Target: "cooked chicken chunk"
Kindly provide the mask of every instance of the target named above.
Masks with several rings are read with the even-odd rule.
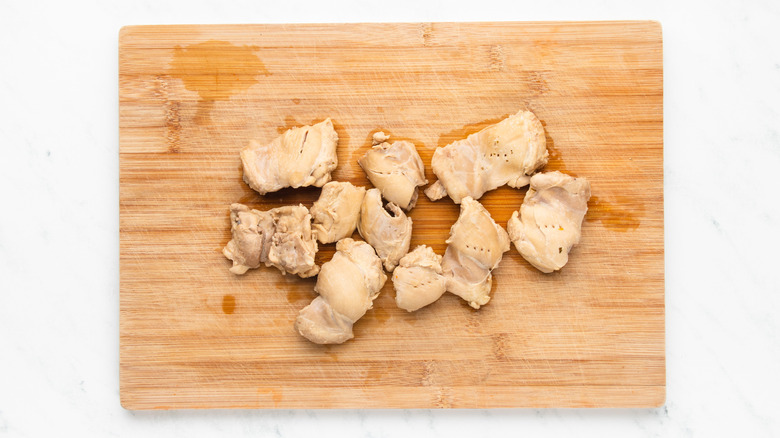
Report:
[[[250,210],[247,206],[236,203],[230,206],[230,214],[232,239],[223,250],[223,254],[229,259],[233,261],[233,266],[229,269],[233,273],[239,275],[244,274],[247,270],[259,267],[261,263],[267,260],[271,237],[274,231],[273,219],[269,213],[256,210]]]
[[[319,199],[315,202],[310,210],[313,220],[312,228],[319,242],[325,244],[335,242],[352,235],[356,228],[363,199],[366,189],[362,187],[356,187],[348,182],[341,182],[331,181],[323,186]]]
[[[424,165],[414,145],[406,141],[397,141],[390,144],[385,141],[390,138],[382,132],[378,132],[373,135],[374,146],[358,162],[373,185],[380,190],[383,197],[393,203],[408,211],[416,204],[418,193],[417,187],[427,184],[424,173]]]
[[[519,212],[514,212],[507,225],[509,235],[516,248],[525,259],[542,272],[549,273],[560,269],[567,263],[569,250],[580,241],[581,233],[581,225],[587,210],[587,203],[590,197],[590,183],[583,178],[575,178],[556,171],[534,175],[531,179],[530,186]]]
[[[388,272],[392,272],[402,257],[408,252],[410,244],[412,231],[412,219],[407,217],[399,207],[391,202],[383,207],[380,191],[375,188],[367,191],[362,203],[360,217],[357,228],[360,234],[376,251]]]
[[[441,180],[438,180],[432,184],[426,189],[423,191],[430,200],[435,201],[442,198],[448,194],[441,181]]]
[[[469,305],[477,309],[489,301],[492,282],[491,271],[497,267],[501,260],[503,253],[509,250],[509,237],[502,227],[494,222],[488,211],[478,202],[469,197],[462,198],[459,218],[451,228],[442,265],[443,272],[447,279],[447,290],[467,301]]]
[[[440,298],[446,290],[447,279],[442,274],[441,262],[443,257],[437,255],[429,246],[421,245],[401,258],[399,266],[395,270],[392,277],[394,287],[396,291],[396,303],[398,307],[411,312],[417,310],[434,302]]]
[[[346,238],[339,241],[336,246],[337,251],[331,260],[323,264],[314,289],[320,296],[315,298],[310,305],[301,310],[295,322],[295,329],[303,336],[316,344],[338,344],[354,337],[352,330],[353,324],[361,318],[372,305],[373,301],[379,294],[387,278],[382,269],[382,265],[373,248],[367,243]]]
[[[457,205],[463,198],[469,196],[477,200],[486,192],[507,184],[511,187],[518,188],[528,184],[530,175],[547,163],[548,154],[543,126],[539,120],[531,111],[521,111],[498,123],[487,127],[476,133],[470,135],[465,139],[456,141],[442,148],[437,148],[432,159],[432,168],[439,180],[426,190],[426,195],[432,200],[436,200],[448,194]]]
[[[231,204],[231,227],[232,239],[223,250],[223,254],[234,263],[230,271],[236,274],[244,274],[248,269],[259,267],[260,263],[277,268],[284,273],[296,274],[303,278],[309,277],[317,274],[320,268],[314,264],[314,258],[318,248],[311,229],[311,217],[306,207],[302,205],[281,207],[266,211],[250,210],[247,206],[240,204]]]
[[[322,186],[331,179],[331,173],[337,166],[336,146],[339,138],[329,118],[312,126],[293,127],[266,145],[254,140],[240,152],[244,174],[244,181],[252,188],[262,194],[277,191],[286,187]]]
[[[268,255],[267,266],[274,266],[284,273],[296,274],[302,278],[314,276],[319,272],[319,267],[315,263],[315,255],[318,249],[317,244],[311,228],[311,216],[307,208],[301,204],[297,206],[286,206],[270,210],[275,226]]]

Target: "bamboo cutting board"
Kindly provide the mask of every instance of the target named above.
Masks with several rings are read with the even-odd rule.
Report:
[[[120,194],[120,390],[122,406],[131,409],[210,408],[344,408],[641,407],[662,405],[665,395],[663,211],[663,81],[661,28],[657,22],[445,23],[299,25],[147,26],[122,28],[119,38]],[[236,277],[220,251],[230,238],[228,205],[238,201],[262,210],[301,202],[310,207],[320,189],[306,188],[259,196],[242,181],[239,151],[253,138],[269,141],[288,128],[332,117],[340,138],[335,179],[370,185],[355,161],[370,147],[370,135],[381,128],[395,139],[413,140],[428,167],[433,151],[522,109],[531,109],[544,121],[551,158],[546,170],[559,170],[590,179],[593,194],[583,226],[583,237],[563,271],[548,276],[535,270],[512,248],[495,272],[491,302],[476,312],[452,294],[413,314],[397,309],[390,280],[366,316],[355,325],[355,339],[338,346],[314,346],[292,330],[296,313],[314,298],[314,280],[281,275],[275,268],[261,268]],[[422,196],[411,214],[414,226],[412,245],[429,244],[440,254],[459,209],[448,198],[432,203]],[[484,196],[481,201],[503,227],[527,191],[503,187]],[[329,261],[336,245],[321,245],[317,263]]]

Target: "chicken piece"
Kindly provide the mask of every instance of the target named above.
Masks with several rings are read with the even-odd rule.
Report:
[[[320,243],[325,244],[335,242],[351,235],[356,229],[362,203],[366,190],[362,187],[356,187],[348,182],[341,182],[331,181],[323,186],[319,199],[315,202],[310,210],[313,220],[313,230]]]
[[[390,138],[382,132],[378,132],[373,135],[374,145],[358,162],[373,185],[380,190],[383,197],[407,211],[415,206],[418,196],[417,187],[427,184],[424,173],[424,165],[414,145],[406,141],[397,141],[391,144],[385,141]]]
[[[223,254],[233,262],[232,273],[239,275],[244,274],[248,269],[259,267],[261,262],[268,266],[274,266],[284,273],[296,274],[303,278],[315,275],[319,272],[319,267],[315,265],[314,258],[318,248],[311,229],[311,217],[306,207],[302,205],[281,207],[266,211],[250,210],[247,206],[240,204],[231,204],[231,227],[232,239],[223,250]]]
[[[319,268],[315,263],[315,255],[318,249],[317,243],[311,229],[311,216],[307,208],[302,205],[281,207],[270,210],[275,227],[272,237],[267,259],[266,266],[274,266],[284,273],[290,273],[305,278],[317,275]]]
[[[382,263],[371,246],[364,242],[346,238],[336,244],[337,251],[331,260],[323,264],[314,289],[319,295],[306,307],[301,310],[295,322],[295,329],[303,336],[316,344],[337,344],[342,343],[354,337],[352,330],[353,324],[361,318],[372,305],[373,301],[379,294],[387,279],[382,269]]]
[[[231,232],[232,238],[223,250],[223,254],[234,263],[229,272],[239,275],[244,274],[247,270],[259,267],[267,258],[271,238],[274,229],[273,220],[269,213],[251,209],[242,204],[235,203],[230,205]]]
[[[286,187],[296,187],[312,186],[321,187],[331,179],[331,173],[338,164],[336,149],[338,137],[329,118],[312,126],[293,127],[266,145],[252,139],[249,145],[240,152],[244,181],[252,188],[261,194],[277,191]]]
[[[393,284],[396,291],[396,303],[398,307],[411,312],[417,310],[434,302],[440,298],[446,290],[447,279],[442,274],[442,269],[441,265],[442,257],[438,255],[429,246],[421,245],[401,258],[399,265],[393,273]]]
[[[493,220],[489,213],[481,204],[470,197],[462,198],[459,218],[451,228],[444,257],[442,263],[442,270],[447,279],[447,290],[467,301],[471,307],[478,309],[489,301],[492,282],[491,271],[497,267],[501,260],[504,252],[508,251],[510,247],[508,233]]]
[[[507,225],[509,235],[516,248],[525,259],[542,272],[549,273],[561,269],[567,262],[570,249],[579,242],[581,235],[581,225],[587,210],[587,203],[591,195],[589,182],[583,178],[574,178],[559,171],[536,174],[531,178],[530,186],[519,211],[514,212]]]
[[[374,188],[367,191],[362,203],[360,217],[357,228],[360,234],[376,251],[388,272],[392,272],[400,260],[409,250],[412,231],[412,219],[407,217],[403,210],[390,201],[385,208],[383,207],[381,195],[378,189]]]
[[[434,201],[448,194],[457,205],[466,196],[478,199],[486,192],[507,184],[511,187],[518,188],[528,184],[530,175],[547,163],[548,155],[544,130],[540,121],[531,111],[522,111],[467,137],[435,150],[432,160],[432,168],[439,180],[426,190],[426,195]]]
[[[426,189],[423,191],[430,200],[435,201],[442,198],[448,194],[441,181],[441,180],[438,180],[432,184]]]

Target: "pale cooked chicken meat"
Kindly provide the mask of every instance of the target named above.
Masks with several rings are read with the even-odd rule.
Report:
[[[372,247],[364,242],[346,238],[339,241],[336,246],[337,251],[331,260],[323,264],[314,289],[319,295],[306,307],[301,310],[295,322],[295,329],[303,336],[316,344],[335,344],[342,343],[354,337],[352,330],[353,324],[361,318],[372,305],[373,301],[379,294],[387,278],[382,269],[382,264]]]
[[[273,220],[270,213],[251,209],[243,204],[234,203],[230,207],[231,232],[232,238],[223,250],[223,254],[229,259],[233,261],[233,266],[229,269],[233,273],[239,275],[243,274],[250,269],[258,268],[267,258],[271,238],[274,229]]]
[[[393,203],[408,211],[415,206],[418,196],[418,187],[427,184],[424,173],[424,165],[414,145],[407,141],[398,141],[391,143],[385,142],[390,138],[382,132],[378,132],[373,135],[374,145],[358,162],[373,185],[380,190],[383,197]]]
[[[491,271],[497,267],[501,260],[503,253],[510,249],[508,233],[493,220],[489,213],[481,204],[470,197],[462,198],[459,218],[451,228],[447,242],[448,246],[442,261],[442,268],[447,280],[447,290],[467,301],[471,307],[477,309],[489,301],[492,282]]]
[[[377,254],[384,264],[387,271],[392,272],[400,260],[409,250],[412,232],[412,219],[406,216],[402,209],[390,201],[384,208],[379,190],[375,188],[367,191],[364,197],[357,229],[361,236],[375,249]]]
[[[325,244],[335,242],[351,235],[356,229],[362,203],[366,190],[362,187],[356,187],[348,182],[341,182],[331,181],[323,186],[319,199],[315,202],[310,210],[313,221],[312,228],[319,242]]]
[[[478,199],[486,192],[507,184],[511,187],[518,188],[528,184],[530,175],[547,163],[548,155],[544,130],[540,121],[531,111],[522,111],[467,137],[435,150],[432,160],[432,168],[439,180],[424,191],[431,200],[436,200],[448,194],[457,205],[466,196]]]
[[[232,239],[223,250],[223,254],[234,263],[230,271],[236,274],[244,274],[248,269],[259,267],[261,262],[268,266],[274,266],[284,273],[296,274],[303,278],[318,274],[319,268],[315,263],[314,258],[318,248],[311,229],[311,216],[304,205],[280,207],[266,211],[250,210],[247,206],[240,204],[231,204],[231,229]]]
[[[394,270],[392,278],[396,294],[396,303],[398,307],[411,312],[417,310],[434,302],[440,298],[446,290],[447,279],[442,273],[441,261],[442,257],[438,255],[429,246],[421,245],[401,258],[398,268]]]
[[[569,251],[579,242],[581,235],[581,225],[587,210],[587,203],[590,197],[590,183],[583,178],[575,178],[556,171],[537,174],[531,178],[530,186],[519,211],[514,212],[507,225],[509,235],[516,248],[525,259],[542,272],[549,273],[560,269],[567,263]]]
[[[270,210],[275,226],[268,254],[267,266],[274,266],[284,273],[296,274],[302,278],[314,276],[319,272],[319,267],[315,263],[315,255],[318,249],[317,244],[311,228],[311,216],[307,208],[302,205],[281,207]]]
[[[253,140],[240,154],[242,160],[244,181],[252,188],[262,194],[277,191],[286,187],[322,186],[331,179],[331,173],[337,166],[336,146],[339,138],[329,118],[312,126],[293,127],[269,143],[263,143]]]

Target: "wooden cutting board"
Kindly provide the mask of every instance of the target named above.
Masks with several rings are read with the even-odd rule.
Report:
[[[209,408],[347,408],[642,407],[662,405],[665,396],[663,208],[663,75],[661,26],[656,22],[424,23],[400,24],[145,26],[123,27],[119,37],[120,197],[120,390],[122,406],[131,409]],[[428,167],[434,149],[461,138],[524,108],[534,111],[545,124],[552,159],[545,170],[560,170],[590,179],[593,195],[583,227],[583,237],[563,271],[548,276],[533,269],[512,247],[495,272],[491,302],[476,312],[452,294],[415,314],[396,308],[391,281],[355,329],[355,338],[343,345],[318,347],[292,330],[296,314],[315,297],[313,280],[281,275],[275,268],[261,268],[240,276],[232,275],[220,249],[230,240],[228,204],[239,201],[261,210],[300,202],[310,207],[320,189],[306,188],[259,196],[242,181],[239,152],[251,138],[268,141],[290,127],[332,118],[339,135],[337,180],[370,185],[355,161],[370,147],[370,134],[381,128],[395,139],[413,140]],[[414,224],[412,245],[429,244],[440,254],[459,208],[446,198],[433,204],[423,196],[411,214]],[[527,191],[503,187],[484,196],[481,201],[503,227]],[[318,264],[331,259],[335,245],[321,245]]]

